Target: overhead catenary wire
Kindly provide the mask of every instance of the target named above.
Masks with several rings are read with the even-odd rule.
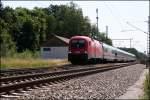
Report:
[[[113,4],[112,6],[109,2],[109,5],[114,9],[115,9],[115,13],[116,13],[118,17],[116,18],[118,18],[120,22],[124,22],[125,21],[118,10],[117,8],[116,10],[116,8]]]
[[[123,30],[123,26],[119,18],[120,17],[118,17],[114,14],[112,10],[104,0],[104,4],[108,10],[109,10],[111,14],[114,18],[119,25],[120,23],[121,29],[122,30]]]
[[[148,33],[137,27],[128,22],[127,23],[127,24],[138,30],[144,32],[142,33],[148,34]]]

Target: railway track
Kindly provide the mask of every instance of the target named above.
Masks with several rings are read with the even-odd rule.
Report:
[[[81,67],[82,68],[89,67],[93,67],[93,65],[84,65],[80,66],[69,64],[66,64],[62,65],[58,65],[49,67],[45,67],[31,68],[21,68],[7,69],[0,69],[0,73],[1,71],[0,76],[3,77],[8,77],[22,75],[32,74],[41,73],[51,72],[58,71],[67,70],[79,68]],[[108,63],[111,65],[112,65],[112,63]]]
[[[0,73],[1,71],[0,76],[3,77],[8,77],[21,75],[32,74],[41,73],[52,72],[60,70],[58,71],[67,70],[78,68],[81,67],[86,67],[84,66],[78,66],[70,64],[65,64],[63,65],[57,65],[49,67],[45,67],[31,68],[21,68],[7,69],[0,69]]]
[[[21,68],[7,69],[1,69],[0,72],[1,70],[0,76],[2,77],[6,77],[15,76],[28,74],[43,73],[53,70],[57,70],[54,68],[56,68],[60,69],[65,67],[66,66],[70,66],[70,64],[65,64],[63,65],[57,65],[53,67],[54,66],[49,67],[45,67],[31,68]]]
[[[0,92],[1,96],[3,94],[9,94],[13,91],[16,92],[20,91],[22,88],[22,90],[26,90],[32,88],[34,88],[36,86],[45,85],[66,80],[72,79],[73,78],[82,76],[91,74],[105,71],[114,69],[123,67],[135,64],[136,63],[126,63],[122,64],[117,64],[109,65],[105,65],[98,67],[90,67],[74,69],[62,71],[50,72],[44,73],[32,74],[28,75],[24,75],[9,77],[5,77],[0,79],[1,83],[0,88]]]

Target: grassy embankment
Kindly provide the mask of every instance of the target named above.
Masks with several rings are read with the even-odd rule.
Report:
[[[140,98],[146,100],[150,100],[150,77],[148,73],[146,76],[146,79],[144,83],[144,95]]]
[[[55,65],[59,65],[69,63],[67,60],[68,59],[62,59],[64,60],[58,59],[40,59],[39,52],[33,53],[29,51],[28,51],[21,53],[17,53],[10,57],[1,57],[1,65],[0,67],[3,68],[27,68],[31,67],[29,68],[42,67],[51,67]]]

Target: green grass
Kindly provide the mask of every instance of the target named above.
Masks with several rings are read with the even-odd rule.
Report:
[[[53,67],[51,66],[65,64],[70,63],[66,60],[68,59],[62,59],[64,60],[58,59],[43,59],[35,58],[37,59],[30,58],[26,58],[22,59],[18,58],[1,58],[1,68],[28,68],[43,67]]]
[[[34,51],[34,52],[27,50],[21,53],[14,53],[6,57],[1,57],[0,61],[1,60],[0,68],[4,69],[5,68],[28,68],[43,67],[51,67],[59,64],[63,64],[70,63],[67,60],[67,59],[43,59],[40,58],[40,52],[38,51]]]
[[[144,94],[141,98],[141,99],[148,100],[149,100],[150,96],[150,77],[148,73],[146,76],[146,79],[144,83]]]
[[[32,52],[32,51],[27,50],[21,53],[15,53],[9,57],[14,58],[22,58],[20,59],[29,58],[40,58],[40,51],[36,51]]]

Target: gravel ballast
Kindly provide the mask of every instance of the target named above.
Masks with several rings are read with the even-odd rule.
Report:
[[[99,73],[73,79],[64,82],[51,85],[42,88],[31,90],[33,91],[28,91],[24,93],[20,94],[23,95],[18,98],[18,99],[22,99],[26,100],[31,99],[29,100],[46,99],[87,99],[113,99],[121,95],[126,92],[127,88],[132,85],[138,80],[141,73],[145,67],[146,66],[139,64],[135,64],[137,65],[134,65],[117,69]]]

